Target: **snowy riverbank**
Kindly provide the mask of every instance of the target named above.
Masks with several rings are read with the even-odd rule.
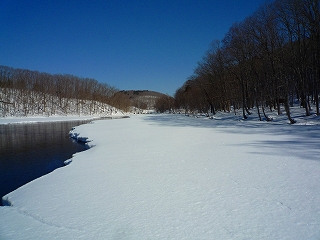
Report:
[[[12,117],[0,118],[0,125],[3,124],[21,124],[26,123],[47,122],[67,121],[88,120],[92,120],[104,118],[119,118],[126,117],[126,115],[122,114],[114,114],[116,115],[98,116],[93,115],[83,116],[52,116],[48,117],[40,116],[20,117]]]
[[[319,158],[320,150],[319,125],[310,126],[260,122],[256,121],[219,121],[218,115],[215,119],[186,117],[182,115],[140,115],[129,118],[110,121],[98,121],[75,128],[74,132],[80,136],[89,138],[91,149],[74,155],[72,163],[32,182],[7,195],[3,199],[7,207],[0,207],[0,239],[320,239],[320,162]]]
[[[94,117],[88,116],[78,117],[80,116],[65,116],[67,117],[59,116],[54,116],[50,117],[14,117],[0,118],[0,124],[7,124],[26,123],[45,122],[67,121],[85,120],[89,120],[94,119]]]

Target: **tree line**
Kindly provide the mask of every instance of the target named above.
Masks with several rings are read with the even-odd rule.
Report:
[[[67,74],[51,74],[23,69],[17,69],[5,66],[0,66],[0,108],[3,117],[18,115],[25,116],[39,114],[49,115],[54,115],[58,113],[67,115],[70,114],[80,114],[84,112],[91,115],[100,112],[106,111],[106,104],[113,106],[120,106],[123,99],[114,96],[118,90],[105,83],[99,83],[97,80],[89,78],[82,78]]]
[[[309,117],[311,109],[310,103],[314,103],[316,107],[316,114],[320,116],[319,109],[320,54],[320,0],[275,0],[274,2],[265,4],[242,22],[234,23],[222,40],[215,40],[194,71],[194,74],[175,92],[175,108],[183,108],[188,111],[198,111],[205,112],[209,109],[213,114],[217,111],[231,111],[231,106],[235,109],[241,109],[244,120],[251,114],[250,110],[255,107],[257,109],[260,120],[270,120],[265,113],[265,109],[277,110],[279,115],[281,111],[279,107],[283,106],[290,122],[295,124],[295,120],[291,117],[290,108],[297,98],[305,110],[305,114]]]
[[[83,78],[68,74],[52,74],[24,69],[19,69],[0,65],[0,117],[15,116],[42,115],[48,116],[57,114],[68,115],[79,115],[83,114],[87,115],[100,114],[110,114],[110,106],[125,112],[132,111],[133,108],[142,109],[148,109],[153,107],[151,101],[145,97],[132,99],[125,91],[121,91],[105,83],[100,83],[96,80],[91,78]],[[156,107],[160,111],[167,107],[160,106],[161,98]],[[133,91],[133,93],[138,94],[146,91]],[[169,99],[174,99],[171,97],[165,100],[167,104]]]

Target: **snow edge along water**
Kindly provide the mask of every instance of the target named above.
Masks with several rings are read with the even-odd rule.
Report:
[[[63,117],[65,116],[45,117],[37,117],[15,118],[0,118],[0,125],[13,124],[28,124],[41,123],[48,122],[46,123],[55,122],[59,122],[82,121],[87,121],[85,120],[91,121],[83,124],[89,124],[93,121],[110,119],[115,119],[130,118],[130,115],[111,115],[109,116],[100,117],[92,116],[82,116],[84,117],[75,116]],[[68,134],[70,139],[75,141],[80,144],[85,144],[87,150],[95,146],[94,145],[87,144],[92,140],[88,140],[88,137],[79,137],[80,133],[76,133],[72,130],[75,130],[75,127],[72,127]],[[8,194],[1,197],[2,207],[7,206],[15,206],[9,199]],[[64,161],[64,166],[69,165],[73,160],[73,155],[71,158]],[[41,175],[40,178],[45,175]],[[39,178],[32,180],[31,182],[35,180]],[[26,184],[30,183],[30,182],[26,183]]]

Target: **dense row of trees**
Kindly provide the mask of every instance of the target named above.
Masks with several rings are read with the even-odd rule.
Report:
[[[164,95],[160,97],[155,101],[155,105],[154,107],[157,112],[163,113],[167,111],[172,111],[175,107],[175,99],[172,97],[168,95]]]
[[[21,69],[16,69],[4,66],[0,66],[0,108],[2,116],[19,115],[24,116],[38,114],[53,115],[58,112],[64,114],[81,114],[85,110],[87,114],[94,114],[106,108],[103,104],[118,105],[122,100],[114,97],[116,89],[104,83],[100,83],[94,79],[82,78],[70,75],[54,74],[56,75]]]
[[[261,6],[257,11],[242,22],[234,24],[222,40],[216,40],[198,65],[194,73],[175,94],[176,106],[191,111],[206,111],[210,109],[212,113],[219,110],[230,111],[232,106],[236,109],[242,109],[243,118],[247,118],[251,108],[256,107],[260,120],[264,118],[268,119],[265,113],[265,108],[276,109],[280,115],[280,105],[283,104],[286,113],[291,123],[295,122],[290,113],[290,107],[297,98],[300,102],[301,106],[305,108],[306,115],[310,115],[310,102],[316,103],[316,114],[320,116],[319,109],[320,59],[320,0],[277,0],[271,3]]]

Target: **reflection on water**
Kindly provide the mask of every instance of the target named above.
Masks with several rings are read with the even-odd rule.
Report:
[[[86,145],[77,143],[69,139],[68,133],[72,127],[88,122],[89,121],[72,121],[68,122],[56,122],[24,124],[14,124],[0,125],[0,198],[10,192],[27,183],[60,167],[64,166],[64,161],[71,158],[74,153],[82,151],[86,149]]]

